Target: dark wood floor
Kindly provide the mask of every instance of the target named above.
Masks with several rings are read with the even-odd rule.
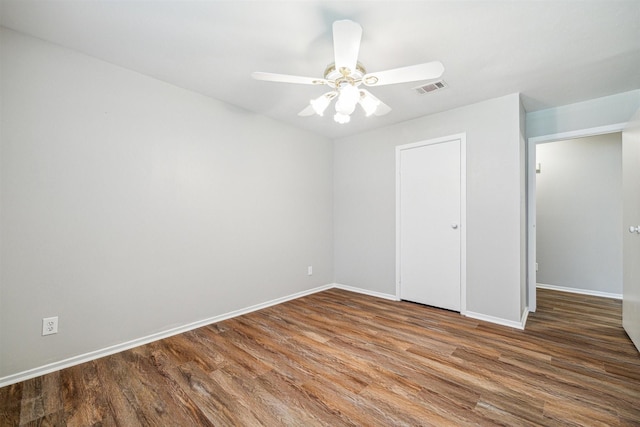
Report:
[[[458,314],[406,302],[393,302],[338,290],[329,290],[44,376],[0,389],[0,425],[112,426],[281,425],[307,426],[488,425],[640,425],[640,357],[621,327],[621,301],[542,290],[538,292],[538,311],[529,317],[526,332],[464,318]]]

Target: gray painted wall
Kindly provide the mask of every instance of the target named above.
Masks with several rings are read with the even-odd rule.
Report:
[[[519,108],[519,131],[520,157],[519,161],[522,166],[520,173],[520,250],[520,312],[523,313],[529,308],[527,274],[528,270],[527,235],[527,176],[526,123],[526,112],[522,103],[522,99],[520,99]]]
[[[622,93],[562,106],[526,113],[526,132],[528,138],[586,129],[622,123],[626,123],[640,107],[640,89]]]
[[[616,133],[536,145],[536,159],[542,169],[536,176],[537,240],[537,260],[538,264],[537,281],[544,284],[622,295],[622,214],[621,133]]]
[[[0,376],[147,335],[334,281],[392,295],[395,291],[395,165],[393,154],[395,145],[467,131],[468,152],[468,310],[518,322],[523,309],[522,229],[521,147],[517,94],[426,117],[336,142],[333,158],[331,141],[286,126],[144,76],[3,29],[2,40],[0,186]],[[640,89],[618,95],[526,114],[528,137],[624,122],[640,107]],[[60,334],[40,338],[41,317],[60,315]],[[314,265],[314,276],[306,277],[306,265]]]
[[[2,30],[1,108],[0,331],[0,378],[5,376],[333,282],[332,141],[281,124],[145,76],[11,31]],[[41,337],[41,318],[58,315],[59,334]],[[307,265],[313,265],[314,276],[307,276]]]
[[[335,278],[337,283],[364,288],[377,292],[395,295],[395,224],[395,146],[465,132],[467,139],[467,311],[513,322],[519,322],[523,313],[521,302],[524,287],[522,229],[524,222],[524,141],[521,137],[519,94],[506,96],[336,141],[334,148],[334,168]]]
[[[526,118],[526,132],[528,138],[537,137],[547,140],[559,140],[558,133],[569,133],[585,135],[591,135],[602,132],[604,128],[612,128],[621,129],[640,107],[640,89],[576,103],[527,113]],[[535,237],[528,239],[528,272],[530,281],[535,283],[535,255]],[[527,232],[529,236],[535,236],[535,225],[534,221],[529,221],[527,225]],[[536,195],[527,193],[528,200]],[[533,219],[536,214],[530,213]],[[528,150],[532,147],[528,145]],[[535,205],[532,201],[531,206]]]

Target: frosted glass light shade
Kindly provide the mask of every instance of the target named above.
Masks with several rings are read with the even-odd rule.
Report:
[[[370,116],[370,115],[374,114],[380,104],[380,100],[371,96],[367,95],[365,92],[361,92],[361,96],[359,102],[365,112],[366,116]]]
[[[354,111],[360,97],[358,89],[354,85],[348,84],[340,88],[340,93],[335,107],[337,112],[346,115],[350,115]]]
[[[329,105],[331,100],[331,97],[330,97],[325,94],[317,98],[310,101],[310,103],[315,112],[320,116],[323,116],[323,114],[326,109]]]

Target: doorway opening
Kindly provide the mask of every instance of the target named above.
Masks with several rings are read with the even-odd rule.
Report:
[[[546,288],[568,292],[622,299],[622,133],[611,133],[537,145],[536,156],[536,196],[537,288]]]
[[[527,162],[527,201],[528,205],[527,214],[527,301],[529,311],[533,313],[536,309],[536,288],[538,280],[536,268],[538,260],[536,259],[537,247],[537,196],[536,181],[538,165],[537,156],[537,146],[540,144],[563,141],[622,132],[624,128],[625,123],[555,134],[530,138],[528,139]],[[545,166],[540,164],[540,174]],[[588,233],[589,229],[584,232]]]

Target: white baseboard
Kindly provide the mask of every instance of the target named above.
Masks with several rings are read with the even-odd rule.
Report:
[[[273,300],[198,321],[129,341],[94,351],[72,357],[56,362],[0,378],[0,387],[6,386],[97,359],[182,333],[204,326],[246,314],[288,301],[330,289],[335,288],[367,295],[393,301],[399,301],[398,297],[394,295],[336,283],[332,283],[279,298]],[[520,323],[472,312],[461,313],[468,317],[519,329],[524,329],[528,312],[526,310]]]
[[[468,311],[460,314],[468,317],[489,322],[522,330],[524,331],[529,312],[528,308],[526,308],[520,321],[521,322],[513,321]],[[355,287],[334,283],[332,287],[336,288],[363,294],[381,298],[393,301],[401,301],[396,295],[377,292]]]
[[[522,315],[521,320],[522,329],[523,331],[526,327],[526,323],[530,312],[528,307],[525,307],[525,309]]]
[[[622,294],[618,294],[599,291],[589,290],[577,288],[573,288],[554,285],[547,284],[537,283],[535,288],[547,289],[565,292],[586,295],[601,297],[616,299],[622,300],[623,296]]]
[[[356,287],[335,283],[334,282],[333,287],[335,288],[363,294],[384,299],[395,301],[399,301],[399,299],[396,295],[383,293],[378,292]]]
[[[525,330],[526,321],[528,317],[529,311],[526,307],[525,310],[521,318],[520,322],[496,317],[474,312],[468,311],[461,313],[465,316],[471,318],[505,326],[521,330]]]
[[[329,284],[293,294],[262,303],[177,327],[98,350],[75,356],[56,362],[39,367],[20,372],[0,378],[0,388],[6,386],[33,378],[53,372],[97,359],[169,337],[208,325],[242,315],[305,296],[336,287],[332,284]]]
[[[528,308],[526,308],[521,318],[520,322],[504,319],[468,311],[460,314],[468,317],[489,322],[522,330],[524,330],[529,312]],[[334,283],[332,287],[336,288],[363,294],[381,298],[393,301],[401,301],[396,295],[383,293],[336,283]]]

